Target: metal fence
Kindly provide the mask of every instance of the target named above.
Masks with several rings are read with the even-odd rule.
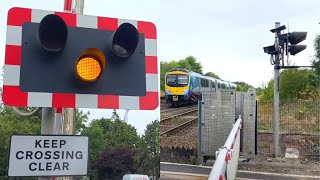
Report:
[[[285,154],[286,148],[296,148],[299,152],[299,157],[301,162],[306,161],[313,161],[320,162],[320,100],[287,100],[280,102],[280,141],[281,155],[284,156]],[[273,108],[274,106],[272,101],[257,101],[257,114],[258,136],[258,153],[263,156],[271,156],[273,149],[273,123],[274,115]]]

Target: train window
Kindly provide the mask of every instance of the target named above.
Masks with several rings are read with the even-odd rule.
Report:
[[[221,87],[219,82],[218,85],[219,90]]]
[[[212,88],[215,88],[215,84],[212,80],[211,83]]]
[[[195,77],[194,86],[195,87],[199,86],[199,84],[200,82],[198,77]]]
[[[201,87],[205,87],[205,80],[203,79],[201,79]]]
[[[180,75],[176,76],[178,77],[178,82],[182,85],[187,85],[188,83],[188,76],[186,75]]]
[[[174,83],[175,83],[176,77],[176,75],[173,75],[169,74],[168,76],[167,74],[166,82],[168,85]]]
[[[209,87],[209,81],[206,79],[201,79],[201,86],[204,87]]]
[[[188,75],[180,75],[182,74],[177,75],[173,74],[168,74],[170,75],[167,75],[166,79],[166,83],[168,86],[177,87],[182,87],[188,85]]]

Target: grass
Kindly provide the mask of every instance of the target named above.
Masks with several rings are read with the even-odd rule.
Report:
[[[289,102],[282,102],[282,105],[280,107],[280,128],[282,132],[287,133],[289,132],[294,133],[317,134],[319,134],[320,128],[320,101],[291,101]],[[262,131],[273,132],[273,118],[274,114],[273,109],[273,102],[266,102],[258,101],[258,130]]]
[[[272,130],[272,126],[268,124],[258,124],[258,130],[260,130],[270,132]]]

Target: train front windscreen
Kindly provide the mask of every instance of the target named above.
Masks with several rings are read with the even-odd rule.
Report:
[[[178,74],[168,74],[166,78],[166,83],[168,86],[175,87],[183,87],[188,85],[188,75]]]

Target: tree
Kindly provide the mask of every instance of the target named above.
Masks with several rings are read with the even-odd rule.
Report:
[[[138,163],[137,168],[137,172],[139,173],[151,175],[155,177],[159,178],[160,174],[160,124],[158,120],[156,120],[148,124],[146,128],[145,133],[142,137],[142,141],[143,141],[141,145],[138,149],[139,153],[137,158]]]
[[[90,124],[80,133],[83,135],[87,135],[89,138],[89,166],[91,170],[93,179],[102,179],[98,177],[99,171],[97,166],[97,160],[103,152],[111,150],[109,148],[117,149],[122,147],[126,147],[135,150],[141,143],[141,139],[138,134],[135,128],[121,120],[116,118],[113,120],[110,118],[102,118],[100,119],[96,119],[92,120]],[[119,117],[115,110],[113,113],[113,117]]]
[[[27,118],[16,115],[12,108],[1,104],[0,121],[0,155],[0,179],[6,180],[9,179],[7,176],[8,156],[9,154],[10,136],[14,134],[39,134],[41,133],[40,128],[41,122],[38,116],[29,117]],[[29,179],[35,179],[33,178],[26,178]]]
[[[235,81],[237,82],[233,82],[237,85],[237,91],[246,91],[250,88],[255,88],[253,86],[248,84],[244,82]]]
[[[208,72],[204,75],[207,76],[212,77],[217,79],[221,79],[219,76],[212,72]]]
[[[99,176],[98,174],[99,179],[121,180],[124,174],[133,173],[135,172],[134,165],[134,158],[135,152],[133,149],[126,147],[119,147],[117,148],[106,148],[103,152],[98,158],[95,165],[96,165],[98,172]]]
[[[307,97],[314,97],[313,91],[309,91],[314,87],[311,82],[311,78],[313,74],[311,70],[305,69],[286,69],[288,70],[283,70],[280,74],[280,100],[296,99],[300,98],[304,99]],[[268,82],[267,87],[262,90],[261,99],[264,100],[272,100],[274,95],[274,79],[273,79]]]
[[[189,64],[191,67],[190,71],[191,70],[200,74],[204,73],[202,71],[202,66],[200,62],[197,62],[196,58],[192,56],[189,56],[186,58],[185,59]]]
[[[316,52],[315,57],[312,61],[312,65],[315,66],[313,73],[314,71],[314,82],[316,86],[317,86],[319,90],[320,88],[320,35],[317,35],[314,41],[314,47]]]
[[[76,134],[81,133],[82,130],[86,128],[85,122],[86,124],[89,118],[88,117],[90,114],[89,110],[87,113],[85,113],[81,110],[77,109],[76,110],[76,117],[77,123],[75,131]]]
[[[192,56],[189,56],[184,59],[182,59],[178,61],[178,65],[183,68],[193,71],[197,73],[202,74],[202,67],[201,63],[196,61],[196,58]]]
[[[281,87],[280,94],[280,98],[283,99],[302,98],[303,98],[301,95],[306,92],[311,88],[311,81],[310,77],[312,76],[312,71],[307,69],[289,69],[281,72],[280,83],[280,89]]]
[[[149,163],[148,163],[153,176],[156,176],[158,179],[160,175],[160,122],[156,120],[149,124],[148,124],[146,129],[145,134],[143,137],[144,140],[147,145],[148,154],[149,158]]]
[[[89,168],[90,166],[92,167],[96,159],[102,152],[105,148],[106,146],[106,142],[105,137],[104,130],[100,125],[98,121],[99,120],[93,120],[86,129],[85,129],[81,132],[81,136],[82,135],[88,136],[89,140]]]
[[[121,146],[126,145],[130,147],[135,147],[139,140],[139,137],[135,128],[121,120],[117,120],[113,121],[110,119],[105,119],[103,118],[97,121],[100,127],[102,127],[106,143],[106,146],[111,147],[117,147]]]
[[[163,92],[165,88],[165,75],[170,69],[174,68],[179,67],[196,72],[202,74],[202,67],[201,63],[196,61],[196,58],[192,56],[189,56],[184,59],[182,59],[178,61],[173,60],[168,62],[160,62],[160,87]]]

